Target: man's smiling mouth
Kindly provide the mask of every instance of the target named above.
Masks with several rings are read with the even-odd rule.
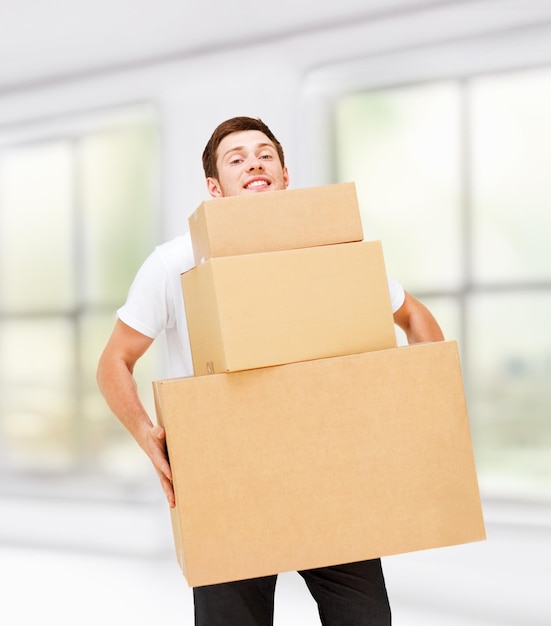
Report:
[[[254,180],[249,183],[244,187],[247,189],[252,189],[261,187],[265,187],[269,186],[269,182],[265,180]]]

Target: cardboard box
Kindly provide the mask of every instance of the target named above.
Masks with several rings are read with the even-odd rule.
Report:
[[[195,375],[243,370],[293,362],[395,347],[396,338],[381,243],[371,241],[211,259],[183,274],[181,278]]]
[[[203,202],[188,219],[196,266],[213,257],[229,256],[359,241],[364,238],[354,182],[331,185],[293,190],[286,190],[243,196],[222,197]]]
[[[348,562],[481,540],[485,538],[484,527],[456,342],[446,341],[227,374],[157,381],[154,386],[158,420],[166,428],[177,506],[171,513],[178,559],[190,587]]]

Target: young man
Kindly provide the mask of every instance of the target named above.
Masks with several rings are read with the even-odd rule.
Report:
[[[161,332],[165,331],[169,356],[169,377],[192,376],[193,371],[179,275],[194,266],[189,233],[157,247],[140,268],[130,289],[126,303],[119,310],[116,325],[99,361],[97,378],[99,387],[112,411],[134,437],[153,463],[170,506],[175,505],[171,472],[166,453],[164,430],[152,421],[141,403],[133,375],[134,366]],[[262,193],[288,188],[289,176],[282,147],[271,131],[261,120],[243,117],[226,120],[215,129],[203,153],[203,163],[208,191],[212,197]],[[380,559],[300,572],[317,603],[322,623],[328,626],[387,626],[390,622],[390,611]],[[272,626],[276,575],[255,579],[194,588],[195,624],[201,626]],[[442,332],[428,309],[408,293],[395,281],[388,278],[395,323],[405,331],[409,343],[443,340]]]

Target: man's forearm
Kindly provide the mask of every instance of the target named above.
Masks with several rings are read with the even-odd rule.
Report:
[[[410,324],[409,328],[406,329],[406,336],[409,344],[427,342],[442,341],[444,336],[439,326],[431,314],[430,317],[424,316],[417,318],[414,316]]]
[[[175,498],[172,483],[172,475],[166,452],[165,430],[160,426],[153,424],[139,397],[136,382],[130,369],[123,359],[114,358],[104,354],[100,360],[97,375],[98,386],[110,409],[131,434],[150,459],[158,475],[164,492],[171,507],[175,507]]]
[[[443,341],[444,337],[443,333],[438,323],[430,311],[419,301],[406,292],[406,297],[403,305],[394,315],[395,322],[405,333],[409,344],[424,342]]]
[[[99,362],[97,377],[98,386],[110,409],[113,413],[132,435],[141,447],[145,449],[144,445],[146,432],[153,426],[152,422],[139,397],[136,381],[123,360],[113,360],[109,362],[103,359]]]

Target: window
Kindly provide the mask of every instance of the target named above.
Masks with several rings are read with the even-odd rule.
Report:
[[[157,239],[159,142],[157,122],[152,112],[146,111],[138,115],[118,116],[116,123],[89,125],[83,129],[33,141],[10,142],[0,149],[0,399],[0,471],[11,476],[94,476],[133,482],[144,473],[143,454],[112,415],[97,390],[95,373],[98,357],[113,327],[116,309],[123,303],[133,275]],[[156,357],[154,353],[141,364],[137,373],[149,387]]]
[[[432,309],[449,339],[457,339],[460,346],[477,464],[482,488],[495,495],[543,497],[551,490],[551,337],[547,328],[551,315],[551,256],[549,252],[551,181],[547,171],[551,155],[551,69],[541,69],[452,81],[446,81],[346,95],[338,99],[335,109],[337,181],[356,181],[366,238],[382,239],[388,271]]]

